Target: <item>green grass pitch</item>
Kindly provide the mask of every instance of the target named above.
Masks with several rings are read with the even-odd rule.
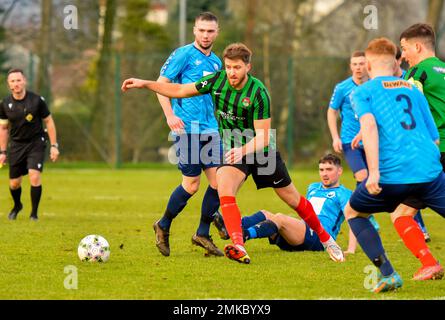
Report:
[[[404,287],[397,292],[375,295],[365,288],[370,276],[366,271],[370,262],[361,250],[341,264],[332,262],[324,252],[288,253],[268,244],[267,239],[253,240],[246,244],[252,260],[251,265],[242,265],[223,257],[205,257],[202,249],[191,244],[191,237],[198,225],[202,197],[207,184],[204,180],[198,193],[173,223],[170,238],[171,254],[168,258],[161,256],[154,244],[153,224],[162,214],[171,192],[180,182],[180,173],[173,167],[168,169],[109,170],[105,169],[71,169],[49,168],[43,174],[43,193],[40,211],[40,221],[34,222],[28,220],[30,209],[28,177],[24,179],[22,197],[24,209],[15,221],[8,221],[7,215],[12,205],[7,182],[7,169],[0,170],[0,299],[228,299],[445,299],[445,281],[416,282],[411,280],[412,275],[421,265],[404,246],[391,224],[388,214],[380,213],[376,217],[381,226],[381,236],[389,257],[404,281]],[[296,215],[281,202],[271,189],[257,191],[250,177],[239,193],[238,202],[243,214],[250,214],[262,208],[272,211]],[[111,245],[111,257],[107,263],[97,264],[80,261],[77,256],[77,247],[80,240],[88,234],[101,234]],[[445,261],[445,220],[430,210],[425,210],[424,218],[432,238],[430,248],[439,261]],[[304,193],[308,183],[318,180],[318,172],[314,170],[291,170],[291,175],[298,189]],[[347,245],[348,227],[345,223],[337,241],[344,249]],[[67,289],[65,285],[74,275],[73,270],[77,270],[77,289]],[[227,241],[220,240],[213,225],[210,230],[216,243],[221,249]],[[346,171],[342,181],[349,188],[354,186],[351,173]]]

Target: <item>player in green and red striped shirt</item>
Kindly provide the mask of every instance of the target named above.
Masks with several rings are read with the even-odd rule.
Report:
[[[223,57],[225,66],[225,70],[203,77],[194,84],[183,84],[163,83],[132,78],[125,80],[122,86],[123,91],[133,88],[145,88],[172,98],[183,98],[210,93],[214,102],[220,132],[224,146],[224,162],[217,170],[217,182],[221,208],[225,224],[233,244],[226,245],[224,250],[227,257],[242,263],[250,263],[250,258],[245,250],[241,225],[241,214],[236,202],[236,194],[247,177],[251,174],[258,189],[272,187],[280,198],[296,211],[309,227],[316,233],[332,260],[337,261],[344,261],[344,256],[342,251],[335,241],[322,226],[310,202],[301,196],[293,184],[283,161],[271,140],[270,96],[262,82],[249,74],[251,67],[251,52],[244,44],[236,43],[228,46],[224,51]]]

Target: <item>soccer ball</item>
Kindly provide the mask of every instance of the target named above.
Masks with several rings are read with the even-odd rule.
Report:
[[[98,262],[104,262],[108,261],[110,254],[110,248],[109,244],[105,238],[99,235],[88,235],[81,240],[78,247],[78,255],[81,261]]]

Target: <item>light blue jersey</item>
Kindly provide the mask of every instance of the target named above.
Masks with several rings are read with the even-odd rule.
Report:
[[[222,66],[221,60],[212,52],[208,57],[198,50],[193,43],[177,49],[170,55],[161,69],[160,75],[169,79],[171,82],[184,84],[189,83],[193,83],[205,76],[220,70]],[[177,99],[171,99],[172,103],[172,107],[175,115],[182,119],[185,125],[185,131],[188,133],[205,133],[218,132],[218,125],[214,113],[214,108],[212,100],[209,94],[189,98]]]
[[[356,88],[352,97],[353,106],[359,118],[366,114],[371,113],[376,120],[379,136],[379,158],[380,182],[387,184],[405,184],[429,182],[437,178],[442,170],[440,162],[440,152],[434,141],[440,138],[430,111],[427,100],[419,90],[406,81],[392,76],[385,77],[378,77]]]
[[[351,143],[353,139],[358,133],[360,130],[360,125],[358,119],[355,114],[351,106],[350,95],[353,90],[358,86],[353,80],[351,76],[349,78],[337,84],[335,88],[332,96],[330,102],[329,107],[340,112],[340,116],[342,121],[341,126],[340,138],[343,144]]]
[[[335,239],[339,233],[341,225],[344,220],[344,209],[352,193],[353,192],[342,185],[334,188],[325,188],[321,182],[309,184],[306,197],[311,203],[324,229]]]

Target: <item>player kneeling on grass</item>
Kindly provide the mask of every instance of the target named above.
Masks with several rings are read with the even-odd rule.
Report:
[[[316,233],[302,220],[280,213],[274,214],[266,210],[262,210],[250,216],[242,217],[243,236],[245,240],[268,237],[271,244],[277,245],[280,249],[288,251],[323,251],[325,249]],[[308,188],[306,197],[311,202],[324,229],[335,239],[339,233],[341,225],[345,219],[343,213],[344,208],[348,201],[352,191],[340,184],[340,178],[343,171],[340,158],[333,154],[329,154],[322,157],[319,161],[319,173],[321,182],[312,183]],[[218,228],[220,236],[227,239],[224,223],[221,214],[214,221],[215,226]]]

